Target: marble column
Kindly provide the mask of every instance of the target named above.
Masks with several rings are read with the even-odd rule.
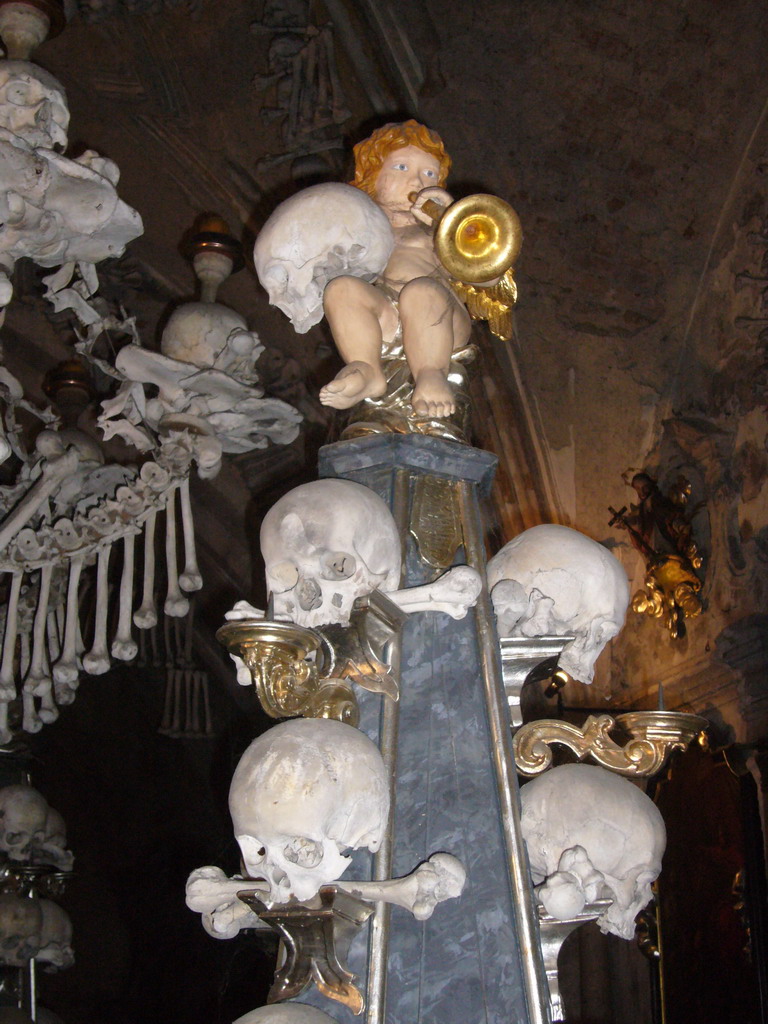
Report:
[[[386,966],[386,999],[373,1018],[378,1024],[538,1024],[547,1020],[546,987],[536,933],[531,931],[527,865],[519,851],[517,810],[517,784],[508,744],[509,726],[488,694],[495,686],[506,716],[496,635],[486,592],[477,612],[458,622],[440,611],[411,614],[403,632],[393,847],[393,876],[405,875],[434,852],[446,851],[462,859],[469,877],[462,897],[440,904],[430,920],[421,923],[399,908],[392,910]],[[462,509],[465,549],[458,550],[455,563],[483,559],[481,502],[490,487],[496,459],[488,453],[449,441],[416,435],[382,435],[330,444],[320,452],[319,475],[348,478],[372,488],[391,504],[405,493],[409,508],[416,480],[422,473],[453,481],[453,498]],[[405,585],[420,584],[436,574],[419,557],[417,546],[409,536],[406,544]],[[382,698],[365,701],[361,726],[375,738],[379,737],[378,711]],[[356,1019],[342,1006],[304,996],[344,1024]],[[351,968],[364,974],[366,966],[358,944],[351,957]]]

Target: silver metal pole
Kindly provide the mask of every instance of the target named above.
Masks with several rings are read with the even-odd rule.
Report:
[[[381,721],[380,748],[388,773],[390,789],[390,810],[388,826],[382,844],[373,861],[373,879],[383,881],[392,877],[396,791],[396,774],[400,703],[384,697]],[[384,1024],[386,1007],[387,964],[389,943],[391,908],[389,904],[378,902],[371,923],[369,942],[367,1000],[367,1024]],[[395,475],[393,502],[393,513],[401,540],[402,567],[404,572],[408,532],[409,490],[409,472],[398,468]],[[399,646],[392,665],[392,675],[400,680]]]
[[[459,485],[467,562],[479,572],[483,580],[483,587],[475,608],[475,614],[481,669],[491,737],[492,755],[501,811],[501,821],[505,842],[513,905],[515,909],[522,962],[523,983],[528,1007],[530,1024],[549,1024],[549,997],[538,932],[536,911],[528,871],[528,862],[521,829],[511,735],[500,663],[499,650],[489,592],[485,583],[486,554],[479,507],[472,484],[462,480]]]
[[[33,957],[29,962],[29,982],[30,990],[29,994],[30,1012],[30,1016],[33,1022],[37,1022],[37,1004],[36,981],[36,962]]]

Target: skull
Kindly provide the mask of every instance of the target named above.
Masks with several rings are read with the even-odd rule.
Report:
[[[280,1004],[267,1005],[254,1010],[237,1019],[233,1024],[336,1024],[335,1019],[316,1008],[299,1003],[288,1002]]]
[[[253,365],[263,349],[256,333],[249,331],[244,318],[226,306],[215,303],[194,302],[182,305],[172,313],[162,334],[161,351],[163,355],[202,368],[211,367],[240,376],[253,376]]]
[[[52,149],[56,146],[66,148],[69,112],[63,87],[54,77],[35,64],[22,60],[2,60],[0,64],[0,125],[20,137],[33,148]]]
[[[355,599],[374,590],[393,591],[398,587],[400,572],[400,540],[392,514],[382,499],[367,487],[346,480],[324,479],[301,485],[284,495],[269,511],[263,521],[260,538],[261,550],[265,562],[267,586],[275,601],[275,612],[305,626],[335,623],[347,624]]]
[[[241,758],[230,786],[229,807],[247,874],[253,879],[264,878],[269,883],[271,903],[286,903],[292,896],[301,901],[309,899],[324,885],[338,880],[352,859],[342,851],[367,847],[372,853],[379,849],[388,822],[389,790],[386,770],[379,749],[363,732],[338,721],[322,719],[294,719],[277,725],[251,743]]]
[[[303,190],[282,203],[274,210],[259,234],[254,249],[254,257],[257,274],[272,303],[285,313],[298,333],[305,333],[323,318],[323,292],[328,282],[338,276],[349,275],[371,281],[377,277],[387,264],[394,244],[392,230],[383,210],[360,189],[340,183],[323,183]]]
[[[39,939],[40,947],[36,955],[36,960],[61,968],[71,967],[74,962],[74,955],[71,944],[72,936],[72,926],[71,921],[67,913],[55,903],[50,900],[44,899],[39,901],[42,916],[42,926]]]
[[[36,956],[40,948],[40,935],[42,928],[43,916],[39,900],[11,895],[0,895],[0,963],[11,966],[20,967],[26,966],[32,958]]]
[[[613,901],[597,922],[602,931],[627,939],[634,937],[635,916],[652,899],[651,884],[659,875],[666,839],[664,822],[656,805],[632,782],[597,766],[568,764],[554,768],[524,785],[521,791],[522,829],[528,850],[534,884],[544,883],[538,893],[548,912],[558,919],[567,919],[579,913],[587,902],[610,896]]]
[[[629,583],[622,565],[606,548],[577,531],[559,525],[541,525],[525,531],[504,546],[488,563],[486,574],[501,636],[575,635],[575,639],[564,648],[559,660],[559,667],[581,683],[592,683],[596,659],[608,641],[617,635],[623,625],[629,600]]]
[[[32,844],[41,842],[44,834],[48,810],[48,806],[43,796],[31,787],[24,785],[12,785],[0,789],[0,847],[12,861],[24,861],[28,858]]]

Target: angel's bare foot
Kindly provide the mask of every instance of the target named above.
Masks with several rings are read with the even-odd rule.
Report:
[[[418,374],[416,378],[411,402],[414,413],[419,416],[448,417],[455,411],[455,403],[453,391],[444,372],[436,368],[424,368]]]
[[[369,397],[379,397],[386,392],[386,380],[380,368],[362,361],[352,361],[345,366],[330,383],[320,390],[319,399],[322,404],[339,409],[346,409]]]

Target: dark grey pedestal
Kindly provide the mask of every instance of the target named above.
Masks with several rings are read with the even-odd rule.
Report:
[[[541,1018],[529,1013],[516,910],[513,895],[482,675],[482,657],[474,614],[458,622],[440,611],[410,615],[403,634],[393,876],[404,875],[437,850],[452,853],[464,863],[469,877],[462,897],[439,905],[429,921],[421,923],[396,906],[391,915],[385,1024],[526,1024]],[[388,435],[338,443],[320,450],[320,475],[343,477],[369,486],[391,504],[397,470],[406,470],[411,477],[424,472],[471,483],[476,500],[489,487],[496,459],[484,451],[429,437]],[[301,999],[320,1007],[342,1024],[360,1019],[314,992]],[[376,738],[381,697],[365,698],[362,727]],[[426,575],[411,541],[406,562],[406,586],[422,582]],[[351,969],[363,973],[359,984],[365,989],[365,954],[360,941],[351,956]],[[353,864],[347,874],[352,877],[361,864]]]

